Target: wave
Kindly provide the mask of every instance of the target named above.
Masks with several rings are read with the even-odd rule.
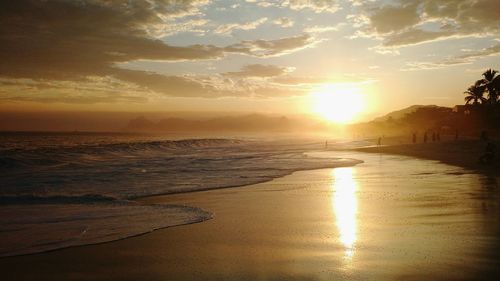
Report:
[[[55,167],[63,165],[69,165],[75,162],[82,164],[86,162],[103,160],[115,157],[133,157],[144,156],[148,154],[161,153],[174,153],[181,150],[196,149],[240,144],[242,141],[234,139],[188,139],[182,140],[145,141],[133,142],[106,143],[104,144],[95,143],[83,145],[67,146],[63,143],[58,146],[54,145],[47,147],[36,147],[28,146],[11,148],[0,151],[0,168],[6,172],[11,172],[7,170],[32,169],[39,169]]]
[[[323,159],[306,156],[304,152],[310,150],[314,144],[298,145],[253,142],[230,139],[189,139],[185,140],[116,143],[100,145],[53,148],[19,149],[4,151],[0,156],[0,176],[4,179],[0,183],[0,196],[24,196],[27,201],[32,196],[46,197],[61,196],[82,196],[93,194],[120,199],[128,199],[154,195],[222,188],[252,184],[289,174],[293,171],[324,168],[360,163],[351,159]]]
[[[77,139],[70,142],[78,145],[67,145],[66,140],[46,146],[15,146],[0,151],[0,241],[11,241],[0,246],[0,256],[5,256],[37,252],[78,245],[90,244],[116,240],[169,226],[202,221],[210,217],[209,213],[194,207],[144,205],[132,200],[140,197],[242,186],[268,181],[297,171],[353,165],[362,162],[354,159],[328,158],[311,157],[307,151],[323,149],[323,143],[276,142],[271,141],[265,142],[228,139],[204,139],[129,141],[85,142]]]

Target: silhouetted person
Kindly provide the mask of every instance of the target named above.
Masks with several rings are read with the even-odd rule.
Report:
[[[326,139],[325,144],[325,149],[328,149],[328,142]]]
[[[377,146],[381,146],[381,137],[379,137],[377,142]]]
[[[426,131],[424,135],[424,136],[423,140],[425,144],[426,143],[427,143],[428,136]]]
[[[440,137],[440,132],[438,132],[436,136],[438,142],[440,142],[441,138]]]
[[[412,140],[414,144],[415,144],[417,140],[417,136],[416,133],[413,133]]]
[[[489,141],[485,149],[485,153],[479,159],[481,163],[487,164],[491,164],[495,158],[496,149],[496,145],[494,143],[490,142]]]
[[[434,131],[432,134],[432,142],[435,142],[436,140],[436,135]]]

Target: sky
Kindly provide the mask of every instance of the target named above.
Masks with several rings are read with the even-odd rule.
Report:
[[[206,112],[267,113],[289,115],[314,114],[329,117],[324,111],[343,109],[356,102],[356,112],[346,121],[362,121],[387,112],[416,104],[432,104],[450,106],[463,103],[464,91],[488,68],[500,69],[500,0],[405,0],[383,1],[338,0],[237,1],[197,0],[150,0],[146,1],[106,0],[39,1],[0,1],[0,112],[54,111],[145,112]],[[358,98],[343,98],[350,95]]]

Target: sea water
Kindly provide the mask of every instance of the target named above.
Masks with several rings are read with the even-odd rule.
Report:
[[[102,133],[1,133],[0,138],[0,239],[0,256],[7,256],[52,250],[65,247],[110,241],[145,233],[157,229],[182,224],[199,222],[210,218],[211,214],[194,206],[162,205],[146,205],[138,203],[133,199],[149,196],[241,186],[266,181],[289,174],[295,171],[354,165],[359,160],[331,157],[312,157],[306,152],[323,149],[323,142],[310,141],[254,140],[229,138],[191,139],[168,136]]]

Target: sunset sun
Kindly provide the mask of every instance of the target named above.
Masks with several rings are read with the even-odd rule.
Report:
[[[344,84],[328,84],[316,90],[311,93],[312,105],[312,111],[320,117],[332,122],[343,124],[352,122],[363,110],[365,105],[363,94],[362,94],[360,89],[355,86]]]

